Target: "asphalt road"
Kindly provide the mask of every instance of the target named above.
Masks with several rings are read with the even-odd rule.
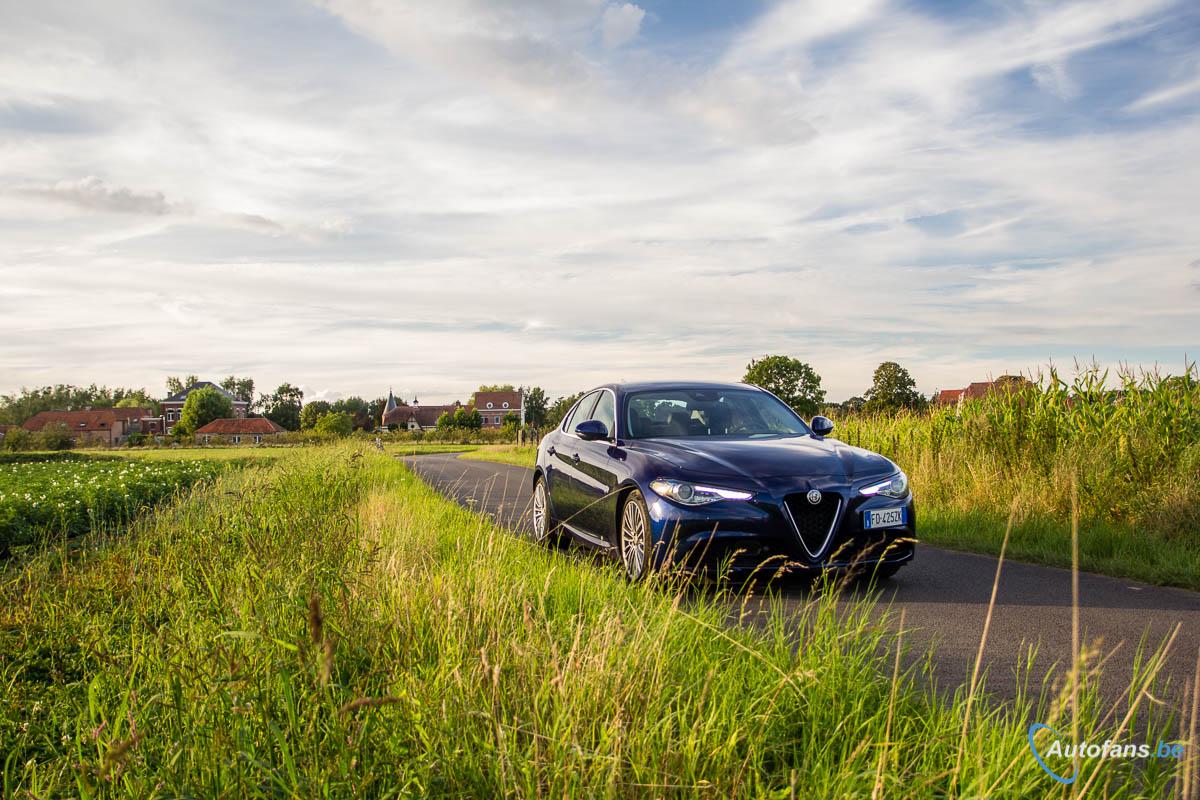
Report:
[[[1162,674],[1170,680],[1155,698],[1179,710],[1186,687],[1191,685],[1200,651],[1200,594],[1085,573],[1080,575],[1080,614],[1083,642],[1098,643],[1105,655],[1117,648],[1105,665],[1101,686],[1104,695],[1124,712],[1121,699],[1132,678],[1138,643],[1160,644],[1178,624],[1180,629]],[[914,646],[909,657],[915,661],[930,644],[936,647],[931,678],[940,689],[950,691],[968,680],[976,656],[996,570],[997,558],[919,545],[915,560],[884,585],[880,602],[905,611],[906,639]],[[1069,666],[1071,645],[1071,571],[1009,561],[1003,568],[984,659],[989,690],[997,699],[1013,696],[1017,689],[1016,668],[1035,649],[1032,687],[1036,689],[1047,671]],[[409,456],[405,461],[434,487],[468,507],[489,515],[508,528],[521,529],[527,525],[531,475],[527,468],[489,462],[459,459],[455,454]],[[798,606],[809,600],[809,590],[802,585],[786,585],[782,590],[785,600]]]

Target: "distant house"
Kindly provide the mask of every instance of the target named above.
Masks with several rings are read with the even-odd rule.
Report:
[[[4,424],[0,424],[0,439],[3,439],[9,431],[21,427],[18,425]]]
[[[424,430],[435,428],[438,420],[445,413],[453,414],[464,407],[460,402],[443,405],[421,405],[415,397],[410,404],[398,401],[390,390],[381,421],[383,427],[390,429]],[[476,392],[466,408],[480,413],[483,428],[499,428],[503,426],[505,416],[511,412],[521,418],[523,395],[520,390],[508,391]]]
[[[1030,383],[1025,377],[1016,375],[1004,375],[993,381],[972,382],[966,388],[940,390],[935,401],[939,405],[952,405],[960,403],[966,400],[981,399],[996,391],[1017,391]]]
[[[410,405],[396,400],[389,390],[388,400],[381,419],[382,426],[387,429],[426,430],[436,428],[438,419],[445,413],[453,414],[463,406],[458,402],[447,405],[421,405],[415,397]]]
[[[276,437],[288,431],[268,418],[250,418],[236,417],[215,420],[199,428],[195,433],[196,442],[204,444],[229,442],[234,444],[251,443],[259,443]]]
[[[42,411],[26,420],[21,427],[32,432],[39,432],[49,425],[62,425],[70,432],[73,440],[77,443],[102,444],[113,446],[123,444],[132,433],[142,433],[141,420],[150,417],[150,410],[142,408],[104,408],[73,411]]]
[[[250,404],[246,401],[241,400],[220,386],[210,381],[200,381],[165,399],[160,405],[162,410],[163,422],[166,432],[170,433],[176,422],[180,419],[180,415],[188,396],[194,391],[204,388],[212,388],[226,397],[231,401],[235,418],[247,418]]]
[[[472,398],[471,407],[480,413],[484,428],[502,428],[504,417],[510,413],[514,413],[520,420],[522,413],[523,394],[520,390],[505,391],[476,392]]]

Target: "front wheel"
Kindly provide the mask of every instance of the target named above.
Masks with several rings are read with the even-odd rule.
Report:
[[[646,576],[651,552],[649,516],[641,491],[633,490],[626,496],[621,515],[619,548],[622,564],[627,577],[634,581],[640,580]]]

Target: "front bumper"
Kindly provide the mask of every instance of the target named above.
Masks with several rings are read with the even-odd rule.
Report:
[[[769,495],[756,495],[751,501],[723,501],[696,508],[686,508],[651,493],[646,495],[655,542],[655,562],[657,566],[726,573],[774,572],[868,569],[878,564],[897,565],[911,561],[915,553],[916,513],[911,493],[906,499],[860,496],[855,488],[828,485],[795,487]],[[904,506],[905,525],[875,531],[864,528],[864,511]],[[810,487],[820,489],[825,503],[837,503],[836,511],[814,509],[809,511],[801,499]]]

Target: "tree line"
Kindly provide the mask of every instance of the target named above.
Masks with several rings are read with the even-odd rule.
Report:
[[[874,372],[871,386],[862,394],[839,404],[828,405],[820,376],[811,365],[788,355],[770,355],[750,361],[741,380],[773,392],[806,418],[828,408],[844,413],[891,412],[903,409],[921,410],[929,404],[907,369],[892,361],[882,362]],[[387,399],[382,397],[369,401],[357,395],[333,401],[318,400],[305,403],[302,389],[286,381],[270,392],[257,392],[253,377],[229,375],[218,384],[236,399],[247,402],[249,415],[266,417],[288,431],[307,430],[335,433],[375,429],[380,423]],[[57,384],[0,396],[0,423],[17,425],[41,411],[121,407],[145,407],[155,416],[161,414],[160,400],[142,388]],[[216,390],[202,389],[190,394],[175,431],[183,436],[216,419],[231,417],[234,412],[230,399]],[[540,386],[524,388],[525,424],[539,430],[558,425],[583,392],[562,396],[552,402]],[[439,428],[479,429],[483,426],[480,412],[465,407],[444,414],[436,421]],[[169,376],[164,384],[169,397],[201,381],[197,375]],[[484,384],[477,391],[517,391],[513,384]],[[505,415],[505,424],[517,427],[521,419],[511,410]]]

